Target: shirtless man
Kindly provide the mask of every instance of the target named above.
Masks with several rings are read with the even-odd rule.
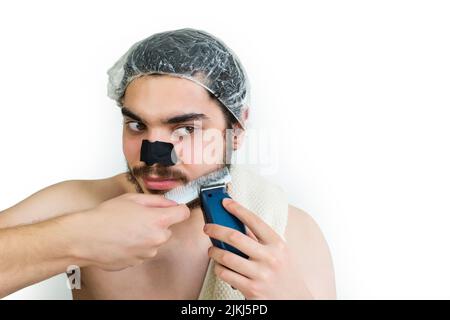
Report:
[[[197,206],[191,210],[185,205],[179,205],[159,195],[165,187],[172,188],[216,169],[218,165],[178,164],[168,169],[153,166],[152,174],[162,174],[162,178],[176,177],[177,180],[162,182],[146,180],[138,176],[134,182],[126,172],[101,180],[66,181],[48,187],[0,213],[0,298],[19,289],[66,271],[69,265],[81,266],[81,290],[73,289],[73,299],[194,299],[198,297],[210,256],[218,262],[215,271],[219,277],[241,291],[247,299],[257,298],[266,299],[335,299],[334,273],[328,246],[318,226],[308,214],[290,205],[284,242],[254,214],[234,204],[226,208],[241,219],[252,231],[243,243],[251,258],[247,265],[226,255],[224,262],[221,250],[207,251],[212,246],[209,236],[226,239],[230,243],[228,229],[212,228],[206,235],[201,209]],[[141,139],[168,141],[168,136],[176,130],[181,135],[192,135],[195,130],[191,114],[203,114],[202,129],[214,128],[222,131],[227,125],[227,119],[219,105],[203,88],[189,80],[168,76],[152,76],[138,77],[128,86],[124,99],[123,149],[127,162],[131,168],[139,167],[139,148]],[[234,140],[233,149],[239,148],[243,138],[238,136]],[[136,187],[142,187],[144,194],[137,192]],[[234,268],[225,269],[222,265],[230,264]],[[237,269],[247,276],[231,271]]]
[[[45,188],[12,207],[0,213],[0,298],[19,289],[66,271],[69,266],[79,266],[81,270],[81,289],[73,289],[74,299],[198,299],[210,259],[215,260],[214,274],[237,290],[247,299],[335,299],[334,274],[330,252],[320,229],[308,214],[292,206],[279,214],[288,219],[284,234],[276,231],[256,214],[236,201],[223,202],[224,207],[247,226],[246,234],[215,224],[205,224],[199,203],[187,206],[165,199],[162,193],[230,164],[228,150],[238,150],[242,145],[248,113],[247,99],[249,88],[244,70],[232,52],[215,37],[200,30],[185,28],[154,35],[135,45],[109,71],[108,95],[120,104],[123,117],[123,150],[129,171],[105,179],[66,181]],[[143,140],[171,143],[177,160],[168,163],[141,162],[140,152]],[[249,260],[212,246],[210,237],[228,243],[248,255]],[[171,75],[190,73],[191,79]],[[209,154],[208,162],[203,158],[198,154]]]

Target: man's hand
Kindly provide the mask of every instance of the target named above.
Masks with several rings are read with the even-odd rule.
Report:
[[[159,247],[168,241],[171,236],[170,226],[185,220],[190,216],[190,212],[186,205],[180,205],[159,195],[148,195],[132,193],[122,195],[104,202],[97,207],[71,216],[69,226],[74,231],[70,232],[74,243],[74,255],[83,261],[83,265],[94,265],[106,270],[115,271],[140,264],[147,259],[155,257]]]
[[[218,277],[240,291],[248,299],[313,299],[300,273],[299,268],[285,242],[275,231],[258,216],[235,201],[230,199],[224,199],[223,204],[225,209],[242,221],[247,227],[247,235],[233,229],[215,224],[207,224],[204,229],[206,234],[215,239],[228,243],[248,255],[250,259],[245,259],[231,252],[213,246],[209,248],[208,255],[216,261],[215,272]]]
[[[157,254],[158,248],[166,242],[171,236],[170,226],[185,220],[189,217],[190,212],[186,205],[178,205],[162,196],[138,194],[125,194],[104,202],[92,209],[63,215],[36,223],[4,228],[0,228],[0,298],[25,287],[48,278],[62,272],[66,272],[68,266],[75,265],[80,267],[95,266],[111,271],[119,270],[142,263],[146,259],[152,258]]]

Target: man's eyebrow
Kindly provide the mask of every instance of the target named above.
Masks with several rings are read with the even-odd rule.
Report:
[[[165,119],[163,122],[165,124],[174,124],[181,123],[189,121],[198,120],[202,120],[209,119],[209,117],[204,114],[200,113],[188,113],[180,115],[179,115]]]
[[[137,115],[132,112],[132,111],[125,107],[122,107],[121,110],[122,115],[130,118],[139,122],[143,123],[144,121]]]
[[[179,115],[171,117],[170,117],[162,121],[163,124],[174,124],[197,120],[204,120],[209,119],[209,117],[202,113],[188,113]],[[122,115],[130,118],[134,120],[139,122],[144,123],[144,120],[126,107],[122,107],[121,109]]]

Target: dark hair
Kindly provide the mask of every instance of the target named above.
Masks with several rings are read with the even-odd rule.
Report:
[[[237,123],[238,123],[237,119],[233,116],[231,112],[218,100],[214,94],[207,90],[208,93],[211,99],[213,99],[219,106],[225,118],[226,124],[226,128],[228,129],[232,129],[233,125]]]
[[[226,107],[218,100],[214,94],[209,91],[207,91],[211,99],[215,100],[219,106],[225,118],[226,124],[226,129],[232,129],[234,124],[238,123],[238,121]],[[233,150],[231,146],[233,141],[228,140],[233,138],[227,135],[226,134],[226,139],[227,141],[225,142],[227,147],[226,149],[226,153],[225,166],[229,169],[227,170],[231,170],[231,157],[234,151]]]

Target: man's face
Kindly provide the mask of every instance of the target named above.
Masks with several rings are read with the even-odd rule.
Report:
[[[216,101],[210,97],[206,89],[190,80],[164,75],[150,75],[136,78],[128,85],[122,103],[123,125],[123,150],[129,170],[129,175],[144,193],[151,193],[160,194],[194,179],[224,166],[225,150],[225,131],[228,126],[222,110]],[[146,139],[152,142],[157,141],[169,142],[173,144],[178,160],[176,165],[168,167],[157,164],[149,166],[140,161],[140,150],[142,141]]]

